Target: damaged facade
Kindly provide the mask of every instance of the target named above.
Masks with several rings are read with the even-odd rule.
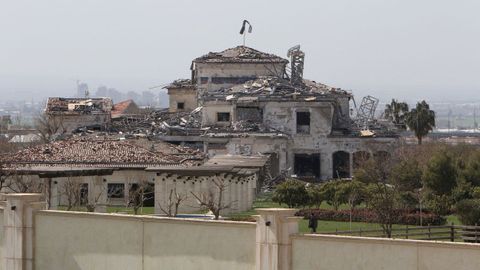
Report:
[[[203,147],[204,152],[212,156],[220,154],[246,155],[267,154],[271,156],[277,174],[283,173],[312,181],[351,177],[355,164],[354,157],[364,153],[371,155],[389,150],[397,141],[396,132],[375,123],[369,128],[369,123],[363,118],[361,124],[351,117],[351,106],[352,94],[342,89],[334,88],[312,81],[303,79],[303,53],[298,46],[289,50],[290,61],[274,55],[265,53],[244,46],[240,46],[217,53],[210,53],[192,61],[192,80],[195,84],[198,108],[180,118],[180,125],[168,124],[169,120],[163,121],[166,125],[158,136],[162,139],[170,142],[183,144],[195,142]]]
[[[111,112],[113,105],[111,98],[68,98],[52,97],[47,100],[45,112],[46,116],[53,119],[62,125],[62,129],[66,132],[70,132],[80,127],[92,126],[96,126],[97,128],[105,130],[109,125],[111,118]]]

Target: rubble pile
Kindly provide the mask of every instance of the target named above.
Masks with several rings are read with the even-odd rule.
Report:
[[[49,114],[62,114],[67,112],[71,113],[84,114],[95,112],[102,113],[109,113],[113,106],[112,100],[109,98],[66,98],[52,97],[47,100],[46,113]]]
[[[238,99],[240,102],[242,98],[250,97],[244,101],[254,101],[250,98],[256,98],[256,100],[267,99],[283,99],[287,98],[296,99],[303,99],[306,101],[315,101],[319,98],[333,98],[338,95],[346,95],[350,96],[351,94],[346,91],[339,88],[334,88],[312,81],[304,80],[302,84],[292,84],[289,80],[273,76],[264,76],[257,79],[248,81],[243,84],[239,84],[229,88],[223,89],[205,94],[205,99],[218,99],[223,97],[226,100]]]
[[[168,85],[162,88],[167,88],[165,89],[172,88],[181,88],[194,87],[194,85],[190,79],[177,79]]]
[[[174,130],[197,129],[201,128],[201,113],[200,115],[201,106],[192,112],[183,112],[171,113],[166,110],[151,111],[140,116],[132,117],[125,117],[112,123],[111,132],[120,132],[130,134],[140,133],[148,135],[166,134],[173,129]]]
[[[71,140],[58,141],[25,149],[16,153],[8,158],[9,162],[29,163],[72,164],[128,164],[180,164],[186,159],[180,156],[168,154],[156,151],[151,151],[125,141],[119,140],[103,140],[81,139],[69,139]]]

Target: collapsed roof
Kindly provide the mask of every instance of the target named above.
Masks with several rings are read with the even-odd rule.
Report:
[[[262,52],[249,47],[243,46],[238,46],[236,47],[227,49],[223,51],[219,52],[211,52],[207,54],[197,58],[192,61],[195,63],[284,63],[285,65],[289,61],[276,55]]]
[[[265,76],[252,80],[248,81],[243,84],[239,84],[232,87],[211,92],[205,93],[204,100],[214,99],[239,100],[250,101],[280,99],[303,99],[306,101],[317,101],[322,98],[341,97],[339,96],[349,97],[353,96],[346,91],[339,88],[334,88],[314,81],[304,80],[302,84],[292,84],[289,80],[273,76]]]
[[[112,100],[109,98],[72,98],[50,97],[47,101],[46,109],[46,113],[51,114],[85,114],[106,113],[110,113],[113,106]]]
[[[178,79],[176,80],[164,87],[162,87],[166,89],[177,88],[195,88],[195,86],[192,82],[192,80],[188,79]]]

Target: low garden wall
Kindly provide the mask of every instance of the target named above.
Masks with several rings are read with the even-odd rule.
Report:
[[[469,270],[478,269],[480,262],[480,245],[472,244],[393,239],[369,238],[342,236],[308,235],[299,235],[292,238],[292,253],[293,269],[311,270],[343,270],[347,269],[364,270],[386,269],[391,270]]]

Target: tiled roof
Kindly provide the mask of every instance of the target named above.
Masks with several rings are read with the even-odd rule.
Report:
[[[244,62],[251,63],[287,63],[289,61],[276,55],[265,53],[246,46],[238,46],[236,47],[227,49],[221,52],[211,52],[205,55],[195,59],[194,62],[201,63],[217,63],[240,63]]]
[[[125,114],[129,114],[132,112],[128,112],[127,109],[132,105],[134,109],[138,110],[138,106],[136,104],[133,100],[129,99],[130,100],[123,101],[116,104],[115,103],[111,112],[112,118],[118,117]]]
[[[116,167],[118,165],[162,164],[163,165],[189,165],[185,157],[157,151],[152,151],[124,140],[105,140],[83,139],[69,139],[71,140],[58,141],[38,146],[27,148],[7,157],[3,157],[5,161],[10,163],[29,164],[50,164],[61,165],[69,164],[80,165],[78,164],[91,165],[96,164]]]

